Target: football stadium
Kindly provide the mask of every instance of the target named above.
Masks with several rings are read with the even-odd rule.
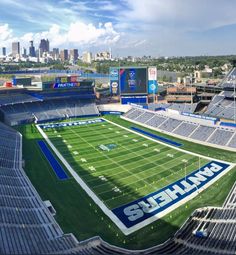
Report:
[[[235,75],[236,69],[232,69],[219,85],[221,92],[213,97],[205,112],[199,114],[196,110],[200,102],[184,103],[161,103],[157,101],[158,85],[156,67],[111,67],[109,77],[111,97],[119,98],[116,103],[99,101],[95,87],[96,79],[87,79],[74,75],[61,75],[51,76],[46,80],[34,81],[30,78],[15,77],[6,87],[0,88],[0,225],[0,254],[206,254],[235,254],[236,212],[236,157],[235,86],[231,78]]]

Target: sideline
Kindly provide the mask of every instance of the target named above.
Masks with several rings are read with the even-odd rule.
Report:
[[[103,119],[108,122],[114,125],[126,130],[135,134],[143,137],[150,140],[161,144],[174,149],[185,153],[188,154],[200,157],[200,158],[204,158],[208,160],[213,160],[224,163],[229,164],[235,166],[236,166],[236,163],[234,163],[218,159],[211,157],[206,156],[196,153],[185,150],[171,145],[160,141],[147,136],[133,130],[120,125],[116,123],[106,119],[102,118]],[[129,119],[127,119],[121,116],[121,118],[129,122]],[[143,127],[147,128],[149,127],[145,126]]]
[[[185,137],[181,135],[175,134],[171,132],[162,130],[159,129],[148,125],[144,123],[139,122],[135,120],[133,120],[123,116],[120,116],[120,118],[129,122],[136,124],[140,126],[142,126],[148,129],[153,130],[157,132],[161,133],[184,140],[197,144],[199,144],[214,148],[221,149],[226,151],[235,152],[235,148],[227,147],[229,146],[224,146],[207,142],[205,141],[199,141],[199,140],[188,137]],[[211,136],[213,134],[212,132]],[[212,127],[211,125],[210,127]],[[232,137],[231,138],[232,140]]]

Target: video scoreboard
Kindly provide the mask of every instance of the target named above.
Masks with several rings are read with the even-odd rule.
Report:
[[[119,70],[120,82],[120,93],[121,95],[138,94],[147,94],[147,68],[122,68]]]
[[[110,91],[112,95],[129,96],[129,95],[138,96],[152,94],[156,94],[158,89],[157,78],[157,71],[156,67],[111,67],[109,76],[110,80]]]

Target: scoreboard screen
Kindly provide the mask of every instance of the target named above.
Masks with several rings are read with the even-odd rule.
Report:
[[[78,76],[65,76],[63,77],[56,77],[55,79],[55,83],[65,83],[78,82]]]
[[[135,68],[121,68],[119,73],[120,83],[120,93],[121,95],[138,94],[147,94],[147,68],[137,68],[133,67]]]

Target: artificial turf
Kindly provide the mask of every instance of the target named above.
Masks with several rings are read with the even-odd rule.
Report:
[[[18,129],[23,135],[23,155],[26,165],[25,170],[30,179],[43,199],[49,199],[57,211],[56,218],[65,233],[72,232],[80,241],[91,237],[97,235],[101,236],[105,241],[131,249],[143,249],[162,242],[174,234],[177,230],[195,209],[204,206],[220,206],[223,202],[236,179],[236,169],[233,169],[227,174],[203,192],[197,197],[159,220],[147,226],[128,236],[124,236],[121,232],[112,222],[88,196],[72,177],[65,181],[60,181],[53,172],[50,165],[42,154],[38,146],[37,141],[43,139],[34,125],[18,126]],[[119,184],[121,188],[128,183],[125,178],[120,180],[112,178],[105,182],[101,180],[97,180],[97,169],[99,161],[95,156],[105,159],[103,154],[97,151],[95,155],[89,154],[92,148],[87,144],[76,149],[73,147],[74,141],[77,145],[81,138],[74,134],[70,142],[71,148],[68,148],[62,140],[67,140],[56,136],[54,143],[58,143],[58,148],[65,152],[64,156],[81,175],[84,180],[90,182],[91,187],[97,187],[98,183],[106,188],[112,188],[114,184]],[[136,154],[133,154],[133,146],[137,153],[153,160],[154,157],[152,148],[154,149],[152,142],[145,140],[149,147],[142,146],[143,142],[140,144],[142,149],[132,143],[126,143],[127,137],[122,137],[121,133],[116,136],[113,131],[108,129],[108,140],[105,139],[106,135],[102,130],[94,130],[94,135],[98,139],[96,143],[101,144],[108,144],[115,143],[111,140],[116,137],[117,147],[110,151],[113,156],[122,158],[122,162],[125,161],[127,165],[132,164],[129,160],[130,154],[135,157],[132,161],[139,159],[145,165],[152,164],[140,156],[136,159]],[[167,137],[183,144],[185,149],[187,150],[221,159],[227,160],[232,162],[236,160],[236,153],[225,151],[203,146],[198,144],[191,143],[149,130],[151,132]],[[137,190],[129,186],[129,191],[132,195],[122,200],[120,196],[111,203],[107,200],[107,196],[100,194],[103,200],[111,207],[121,204],[141,195],[146,194],[158,186],[145,185],[143,182],[138,183],[136,179]],[[94,160],[93,165],[96,171],[87,168],[85,163],[77,162],[77,156],[72,152],[81,149],[86,157]],[[117,117],[109,116],[107,118],[128,128],[135,125]],[[92,136],[92,125],[89,132],[85,131],[86,137],[94,143]],[[124,158],[119,154],[119,150],[123,150],[123,147],[119,147],[119,142],[126,148]],[[116,170],[119,175],[117,168],[121,172],[128,174],[125,170],[117,165]],[[168,177],[168,183],[170,178],[181,178],[176,174]],[[167,147],[155,143],[161,150]],[[119,192],[112,192],[114,197],[121,195]],[[145,169],[143,174],[141,170],[138,176],[141,178],[147,169]],[[183,164],[175,169],[179,170],[184,167]],[[149,177],[152,175],[147,171],[145,175]],[[105,169],[106,173],[110,173],[111,170]],[[129,132],[125,133],[127,135],[133,136]],[[148,148],[148,153],[143,152]],[[136,164],[141,168],[142,164]],[[115,165],[111,160],[113,168]],[[168,161],[173,159],[168,157]],[[164,182],[160,185],[166,185]],[[154,165],[152,169],[156,169]],[[140,187],[144,185],[145,188]]]

